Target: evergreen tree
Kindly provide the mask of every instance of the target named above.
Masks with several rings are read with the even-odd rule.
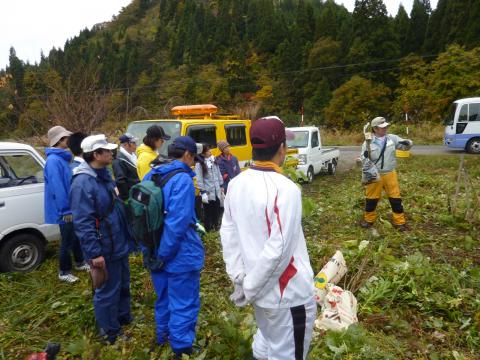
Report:
[[[466,25],[465,42],[466,45],[471,48],[480,46],[480,1],[473,1],[471,4],[469,14],[469,20]]]
[[[410,27],[410,20],[404,7],[401,3],[394,21],[394,26],[396,34],[398,34],[398,38],[401,54],[403,56],[407,54],[409,50],[408,41],[408,35]]]
[[[7,68],[7,72],[11,75],[14,86],[15,91],[17,96],[20,97],[24,96],[24,82],[25,66],[23,62],[17,57],[15,49],[12,46],[9,51],[9,64]]]
[[[354,36],[360,41],[362,47],[366,50],[366,54],[369,58],[382,59],[398,58],[400,52],[396,35],[393,30],[393,25],[387,14],[386,6],[382,0],[356,0],[353,15]],[[368,59],[355,59],[351,53],[349,57],[351,61],[366,60]]]
[[[414,0],[412,9],[410,15],[410,25],[408,29],[407,38],[407,52],[420,52],[424,43],[428,23],[429,15],[427,7],[424,2],[424,0]]]

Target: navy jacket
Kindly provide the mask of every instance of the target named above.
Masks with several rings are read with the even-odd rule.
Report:
[[[120,195],[119,195],[122,200],[128,200],[130,188],[140,182],[138,175],[136,166],[130,162],[122,152],[118,151],[116,159],[114,159],[112,164],[112,168]]]
[[[223,186],[226,193],[226,189],[227,191],[229,181],[231,180],[241,172],[239,163],[237,158],[231,154],[229,159],[222,154],[216,158],[216,160],[223,178]]]
[[[71,213],[68,196],[69,195],[72,173],[69,165],[72,158],[72,154],[66,150],[57,148],[47,148],[45,151],[47,158],[44,170],[45,187],[44,196],[44,205],[45,223],[50,224],[64,224],[62,217]]]
[[[115,194],[115,185],[110,173],[106,168],[98,170],[91,168],[89,164],[83,162],[74,171],[72,186],[70,194],[70,199],[74,222],[74,228],[86,258],[91,259],[101,256],[108,260],[115,260],[128,255],[128,244],[130,240],[130,235],[126,219],[125,210],[122,203]],[[100,223],[97,231],[97,223]]]
[[[164,270],[173,273],[180,273],[201,270],[204,265],[204,248],[201,240],[195,229],[196,220],[195,209],[195,191],[192,178],[196,175],[190,168],[182,162],[175,160],[173,162],[153,168],[144,178],[143,181],[150,180],[153,174],[159,174],[160,179],[170,172],[179,169],[185,170],[185,173],[179,173],[173,176],[162,189],[165,213],[164,226],[160,241],[158,256],[165,263]]]

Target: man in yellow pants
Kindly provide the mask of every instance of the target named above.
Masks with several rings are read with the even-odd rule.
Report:
[[[380,175],[380,180],[376,182],[371,183],[366,186],[366,200],[364,216],[360,224],[363,228],[368,228],[372,226],[377,217],[376,208],[382,194],[382,190],[384,190],[389,199],[393,214],[392,218],[393,224],[399,231],[406,231],[406,222],[397,176],[395,169],[396,165],[396,149],[409,150],[413,144],[412,140],[403,139],[396,135],[390,134],[387,135],[389,123],[382,117],[377,117],[371,121],[372,133],[370,148],[370,160],[374,163],[378,170]],[[368,157],[366,140],[362,146],[362,160]]]

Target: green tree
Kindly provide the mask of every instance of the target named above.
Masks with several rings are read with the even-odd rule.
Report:
[[[429,17],[429,10],[423,0],[414,0],[412,8],[410,15],[410,25],[408,29],[407,36],[407,48],[408,52],[420,52],[424,43]]]
[[[25,66],[23,62],[17,57],[15,49],[12,46],[9,51],[9,64],[7,68],[7,72],[12,76],[11,80],[14,86],[17,97],[22,97],[24,94],[24,80]]]
[[[406,11],[403,5],[404,4],[400,4],[397,14],[394,20],[394,26],[395,32],[398,36],[399,43],[401,55],[403,56],[407,54],[409,50],[408,41],[408,35],[410,27],[410,20]],[[422,44],[423,46],[423,41]]]
[[[360,129],[365,122],[376,116],[389,116],[391,103],[389,97],[392,91],[382,84],[376,84],[369,80],[356,75],[333,92],[331,101],[324,111],[325,119],[329,126],[339,129]]]
[[[389,59],[398,57],[400,52],[397,39],[393,29],[393,24],[388,15],[386,7],[382,0],[356,0],[353,15],[354,36],[358,39],[366,51],[366,55],[370,58],[381,59]],[[355,58],[353,54],[349,54],[349,61],[367,60]]]

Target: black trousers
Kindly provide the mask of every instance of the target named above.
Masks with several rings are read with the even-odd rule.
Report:
[[[215,201],[211,201],[210,200],[208,204],[203,204],[204,209],[205,225],[205,229],[208,231],[217,230],[219,227],[220,213],[220,200],[216,197]]]

